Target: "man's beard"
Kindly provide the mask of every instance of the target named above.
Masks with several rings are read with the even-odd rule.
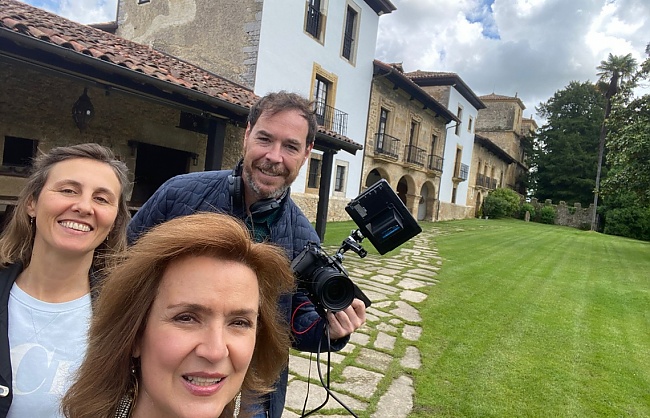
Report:
[[[271,198],[276,199],[282,196],[289,187],[286,183],[280,186],[276,189],[270,192],[263,192],[260,188],[254,181],[251,171],[245,168],[243,171],[244,180],[248,186],[255,194],[259,199],[267,199]],[[286,172],[283,170],[276,170],[273,165],[268,164],[264,164],[257,167],[256,168],[268,173],[269,172],[276,174],[281,174],[286,180]]]

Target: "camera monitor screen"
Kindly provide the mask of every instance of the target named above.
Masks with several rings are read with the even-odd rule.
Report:
[[[421,228],[400,199],[384,178],[367,189],[348,204],[345,209],[357,225],[364,237],[369,240],[381,255],[399,246],[421,232]]]

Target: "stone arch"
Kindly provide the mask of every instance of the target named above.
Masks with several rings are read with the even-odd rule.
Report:
[[[418,206],[417,217],[416,219],[419,221],[425,220],[432,221],[434,218],[436,199],[437,196],[435,186],[432,182],[426,181],[422,186],[420,192],[420,197]]]
[[[415,217],[417,216],[417,208],[419,201],[419,197],[420,197],[417,193],[414,179],[409,175],[403,175],[399,180],[396,189],[397,194],[412,215]]]
[[[390,184],[390,179],[387,172],[383,169],[379,167],[375,167],[367,174],[366,179],[364,184],[364,188],[367,188],[379,181],[379,180],[384,179]]]

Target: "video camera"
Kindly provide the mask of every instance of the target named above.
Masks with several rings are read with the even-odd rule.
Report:
[[[352,281],[342,264],[345,252],[352,250],[363,259],[368,253],[359,243],[367,237],[381,255],[397,247],[421,232],[421,228],[386,180],[381,179],[347,204],[345,210],[360,229],[355,230],[344,240],[334,256],[328,256],[317,243],[309,242],[302,251],[293,261],[291,265],[298,282],[298,288],[304,290],[320,315],[324,318],[327,310],[336,312],[347,308],[355,298],[362,300],[368,308],[372,303]]]

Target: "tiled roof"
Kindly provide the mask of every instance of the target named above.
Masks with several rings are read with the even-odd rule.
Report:
[[[478,110],[485,108],[485,105],[465,82],[461,78],[458,74],[451,72],[439,72],[416,70],[416,71],[404,73],[405,76],[412,80],[421,87],[430,86],[452,86],[467,100]]]
[[[109,63],[130,71],[133,76],[143,76],[150,77],[152,81],[162,81],[183,89],[204,94],[241,109],[244,114],[260,98],[249,89],[180,59],[160,52],[148,46],[129,41],[112,34],[93,27],[74,22],[57,15],[15,0],[0,0],[0,39],[8,37],[8,33],[16,33],[77,54],[88,62],[103,64]],[[317,137],[325,139],[340,148],[353,153],[357,150],[363,149],[361,145],[346,137],[319,126]],[[335,143],[341,141],[347,144]]]
[[[376,59],[373,62],[375,70],[375,74],[381,77],[387,77],[398,86],[419,100],[430,109],[432,109],[436,114],[440,114],[448,123],[453,120],[459,122],[458,118],[445,107],[408,77],[403,74],[401,64],[388,64]]]
[[[405,73],[406,76],[412,79],[417,78],[441,78],[454,77],[458,77],[457,73],[449,72],[437,72],[429,71],[415,70],[417,71],[409,72]]]
[[[522,101],[515,95],[514,97],[502,95],[494,94],[496,93],[492,93],[488,95],[479,96],[481,100],[490,101],[517,101],[524,110],[526,108]]]
[[[71,50],[97,60],[106,61],[155,78],[189,89],[201,92],[233,104],[249,108],[258,98],[251,90],[178,59],[155,50],[145,45],[138,44],[92,27],[74,22],[62,17],[14,0],[0,0],[0,28],[11,31]]]

